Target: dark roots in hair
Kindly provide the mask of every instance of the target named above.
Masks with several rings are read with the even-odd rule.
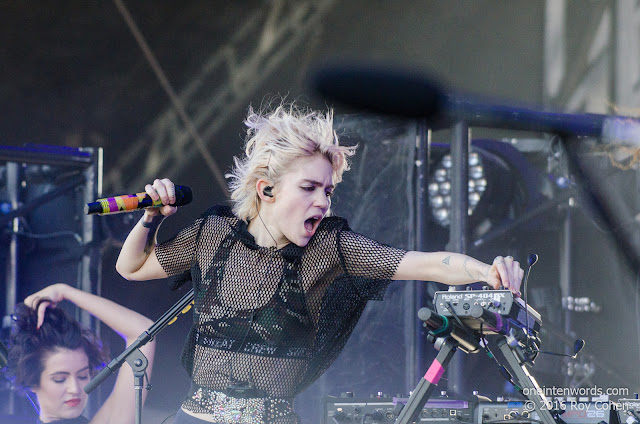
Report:
[[[39,386],[41,374],[44,368],[44,361],[47,355],[59,348],[63,348],[71,350],[83,349],[87,355],[91,372],[95,373],[98,368],[105,365],[109,358],[108,353],[96,335],[89,329],[81,325],[61,308],[46,308],[44,321],[41,327],[37,330],[37,309],[32,309],[20,302],[16,307],[13,317],[15,322],[10,337],[7,371],[16,388],[24,390]],[[38,304],[49,299],[41,299]]]

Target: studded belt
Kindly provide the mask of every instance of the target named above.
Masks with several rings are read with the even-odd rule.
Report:
[[[223,424],[267,424],[272,422],[278,418],[287,416],[294,413],[292,405],[289,400],[266,397],[256,398],[233,397],[221,392],[199,387],[190,397],[187,401],[188,404],[197,405],[196,410],[192,412],[200,412],[211,414],[214,421]]]

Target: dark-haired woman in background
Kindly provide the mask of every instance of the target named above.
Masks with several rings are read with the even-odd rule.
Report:
[[[128,345],[151,325],[152,321],[138,313],[111,301],[64,284],[53,284],[27,297],[22,304],[17,305],[14,316],[15,322],[10,341],[8,369],[17,388],[35,393],[39,407],[39,423],[75,424],[80,423],[103,424],[123,424],[134,423],[136,417],[133,373],[129,366],[120,367],[112,392],[91,420],[86,419],[82,414],[87,402],[87,395],[83,390],[94,374],[109,358],[96,335],[72,318],[64,310],[54,307],[61,301],[68,300],[97,318],[121,336]],[[140,349],[149,360],[147,375],[151,373],[155,349],[154,342],[149,342]]]

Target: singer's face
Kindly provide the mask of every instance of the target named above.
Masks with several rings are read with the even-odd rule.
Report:
[[[90,371],[88,358],[86,352],[82,349],[71,350],[63,348],[59,348],[45,355],[43,370],[40,377],[40,385],[32,390],[37,396],[40,407],[40,417],[43,422],[47,422],[75,418],[81,415],[87,402],[88,396],[83,390],[90,380]]]
[[[287,173],[283,175],[278,185],[274,188],[275,198],[274,207],[275,229],[278,233],[275,237],[287,242],[291,242],[303,248],[315,233],[321,221],[329,209],[331,202],[330,197],[334,189],[333,180],[333,170],[329,161],[321,155],[313,155],[313,156],[296,159]]]

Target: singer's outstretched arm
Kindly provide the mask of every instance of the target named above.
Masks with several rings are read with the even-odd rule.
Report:
[[[495,289],[503,287],[518,294],[524,271],[520,268],[520,264],[511,257],[497,256],[491,265],[484,263],[466,255],[448,252],[419,252],[413,251],[406,253],[399,265],[392,279],[399,280],[437,281],[450,285],[461,285],[476,282],[484,282]]]
[[[175,185],[168,179],[156,179],[153,184],[146,184],[145,191],[154,201],[160,199],[165,206],[158,208],[147,208],[144,215],[128,235],[124,243],[116,263],[116,269],[120,275],[129,280],[146,280],[166,278],[167,274],[159,263],[155,254],[155,247],[157,243],[156,235],[159,227],[163,220],[176,212],[177,208],[168,205],[175,203]]]

